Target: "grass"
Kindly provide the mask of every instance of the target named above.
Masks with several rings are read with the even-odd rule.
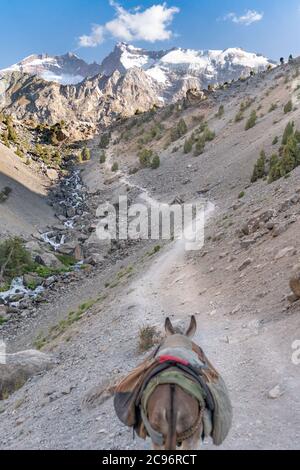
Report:
[[[0,325],[2,325],[8,320],[4,319],[1,315],[0,317]]]
[[[158,333],[156,328],[152,326],[142,326],[139,332],[139,351],[142,353],[148,351],[158,343]]]
[[[69,255],[61,254],[63,255],[57,255],[58,260],[66,267],[73,267],[76,263],[77,262],[75,258],[73,256]]]
[[[153,249],[153,250],[148,253],[148,256],[151,257],[160,252],[161,248],[161,246],[160,245],[156,245]]]
[[[62,335],[74,324],[78,322],[83,318],[84,314],[94,306],[97,302],[101,301],[105,298],[101,296],[95,300],[90,300],[80,305],[77,311],[71,311],[68,315],[66,319],[62,320],[56,325],[49,330],[49,334],[46,336],[43,335],[43,333],[40,333],[34,342],[34,347],[39,350],[40,350],[48,344]]]
[[[243,191],[238,195],[238,199],[241,199],[245,197],[245,191]]]

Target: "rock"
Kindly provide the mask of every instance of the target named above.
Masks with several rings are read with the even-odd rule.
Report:
[[[231,312],[230,314],[233,315],[237,314],[241,309],[242,307],[241,305],[237,305]]]
[[[287,296],[286,299],[287,300],[291,303],[294,303],[298,301],[300,297],[298,297],[298,296],[294,294],[291,294]]]
[[[222,230],[221,232],[218,232],[212,239],[213,242],[217,242],[222,240],[224,238],[225,234]]]
[[[241,240],[240,243],[241,247],[245,249],[249,248],[250,246],[255,244],[256,242],[256,240],[254,239],[243,239],[245,240]]]
[[[35,258],[36,255],[42,253],[43,250],[42,249],[40,245],[37,241],[30,241],[32,242],[27,242],[25,245],[26,250],[29,251],[32,257]]]
[[[268,210],[263,212],[257,216],[252,218],[246,223],[242,226],[241,230],[244,235],[249,235],[252,233],[254,233],[260,229],[262,229],[271,219],[275,217],[276,213],[275,210]]]
[[[284,393],[281,389],[280,385],[278,385],[273,388],[273,389],[269,391],[268,396],[271,399],[277,399],[281,397]]]
[[[272,234],[274,238],[278,237],[279,236],[285,232],[288,228],[288,225],[286,224],[279,224],[274,227],[273,232]]]
[[[6,306],[4,305],[0,305],[0,319],[6,320],[11,316],[8,314],[8,310]]]
[[[44,285],[45,287],[49,287],[54,284],[58,280],[56,276],[52,276],[50,277],[44,281]]]
[[[48,178],[52,181],[56,181],[59,177],[58,172],[54,169],[47,169],[46,174]]]
[[[300,271],[296,272],[295,272],[293,276],[290,280],[290,287],[294,295],[299,299],[300,299]]]
[[[49,370],[57,364],[57,360],[52,356],[33,350],[25,351],[14,354],[7,355],[5,364],[0,364],[0,400],[2,400],[17,390],[26,383],[28,379],[44,371]]]
[[[247,268],[253,261],[251,258],[246,259],[240,266],[239,265],[238,271],[240,271],[240,272]]]
[[[288,198],[290,199],[285,200],[281,205],[279,209],[279,212],[285,212],[293,205],[292,198]]]
[[[27,287],[36,287],[42,285],[44,281],[44,279],[35,274],[29,274],[31,273],[23,275],[23,279],[24,285]]]
[[[276,224],[272,221],[269,221],[268,223],[267,221],[266,228],[271,231],[272,230],[274,229],[275,225]]]
[[[96,253],[92,253],[85,261],[86,264],[90,265],[95,266],[103,262],[104,261],[104,257],[100,254]]]
[[[75,242],[68,242],[70,243],[65,243],[65,244],[59,247],[57,251],[61,254],[68,255],[73,255],[78,244]]]
[[[70,218],[74,217],[76,215],[76,211],[74,207],[68,207],[66,211],[67,217]]]
[[[77,262],[78,261],[82,261],[84,257],[83,250],[81,245],[77,244],[74,251],[73,255]]]
[[[63,264],[59,261],[55,255],[51,253],[45,253],[38,255],[35,259],[35,260],[37,263],[50,268],[59,269],[63,268]]]
[[[111,241],[109,240],[100,240],[95,232],[84,242],[83,246],[84,250],[85,256],[92,254],[96,252],[99,254],[105,255],[106,254],[110,251],[111,247]]]
[[[297,254],[297,249],[296,251],[295,247],[287,247],[279,251],[275,257],[275,260],[278,260],[283,258],[287,256],[293,256]]]

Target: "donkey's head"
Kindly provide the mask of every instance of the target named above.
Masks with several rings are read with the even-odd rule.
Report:
[[[194,315],[192,315],[191,318],[190,324],[186,332],[184,333],[178,332],[173,326],[171,321],[169,317],[166,319],[165,324],[165,328],[166,334],[167,336],[171,336],[177,334],[181,334],[189,338],[192,338],[195,334],[197,330],[197,324],[196,319]]]

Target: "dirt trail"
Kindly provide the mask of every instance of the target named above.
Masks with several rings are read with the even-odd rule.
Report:
[[[199,309],[199,292],[202,286],[198,284],[199,274],[192,262],[191,256],[179,249],[176,245],[168,248],[155,262],[143,278],[136,283],[133,300],[139,303],[139,314],[144,313],[144,318],[162,324],[167,314],[176,320],[187,322],[190,314],[196,314],[199,328],[195,341],[203,347],[211,360],[226,380],[234,406],[234,424],[231,434],[222,447],[224,449],[294,449],[300,446],[300,434],[298,416],[296,412],[299,408],[299,374],[291,359],[290,338],[293,331],[285,331],[284,338],[280,322],[263,328],[258,318],[250,318],[237,322],[219,313],[215,308],[222,304],[222,297],[218,297],[217,306],[213,297],[211,302],[210,311]],[[279,383],[284,399],[271,400],[268,396],[269,391]],[[205,448],[211,448],[210,444],[206,443]],[[139,315],[138,322],[142,321]]]

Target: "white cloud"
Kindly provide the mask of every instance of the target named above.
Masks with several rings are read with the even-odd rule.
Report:
[[[79,45],[82,47],[95,47],[100,44],[104,41],[105,33],[105,28],[102,26],[98,25],[94,25],[90,34],[91,35],[84,35],[79,38]]]
[[[113,0],[109,4],[115,9],[116,17],[104,25],[94,25],[90,34],[79,37],[79,45],[83,47],[94,47],[102,43],[107,36],[124,41],[134,41],[141,40],[154,43],[152,42],[167,40],[171,38],[173,33],[169,27],[173,20],[175,14],[181,11],[176,7],[167,7],[166,3],[154,5],[143,11],[138,7],[131,11],[125,9]]]
[[[223,19],[224,21],[229,20],[237,24],[240,24],[248,26],[252,24],[253,23],[258,22],[262,20],[264,16],[263,12],[260,13],[255,10],[247,10],[244,15],[239,16],[235,13],[233,12],[226,15]]]

